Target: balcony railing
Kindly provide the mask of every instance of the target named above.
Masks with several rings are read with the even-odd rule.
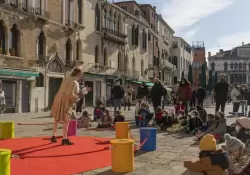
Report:
[[[119,32],[112,29],[107,28],[103,28],[102,31],[104,34],[104,38],[108,40],[110,40],[117,43],[122,44],[126,44],[126,41],[127,35]]]
[[[23,2],[22,5],[22,10],[26,12],[27,13],[38,16],[38,17],[42,17],[48,19],[50,18],[50,12],[49,12],[45,10],[40,7],[38,7],[34,8],[34,7],[29,5],[25,2]]]
[[[71,20],[67,19],[66,19],[64,24],[66,25],[64,26],[70,27],[68,28],[75,29],[77,27],[77,23]]]
[[[129,70],[125,70],[124,72],[126,77],[130,78],[131,79],[139,79],[140,72],[135,70],[127,69]]]

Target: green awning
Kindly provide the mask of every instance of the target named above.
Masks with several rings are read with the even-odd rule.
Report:
[[[3,69],[0,69],[0,75],[16,76],[19,77],[30,77],[34,76],[35,77],[39,77],[39,72],[28,71],[20,70]]]
[[[144,82],[142,81],[129,81],[132,83],[138,84],[142,84]],[[154,83],[150,82],[145,82],[147,86],[151,87],[155,84]]]
[[[94,73],[84,72],[84,78],[94,78],[92,79],[96,78],[100,78],[99,79],[101,78],[112,79],[117,79],[118,77],[114,75],[109,75]]]

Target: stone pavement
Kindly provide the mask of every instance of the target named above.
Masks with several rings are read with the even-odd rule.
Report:
[[[153,152],[144,152],[138,151],[135,155],[135,170],[131,173],[126,173],[129,175],[175,175],[173,174],[180,175],[183,170],[183,161],[188,160],[197,160],[197,156],[199,151],[197,145],[195,144],[194,137],[181,133],[171,133],[163,132],[159,131],[157,135],[157,150]],[[38,113],[16,114],[6,114],[0,115],[0,120],[9,121],[13,121],[16,123],[51,123],[52,119],[47,111],[47,113]],[[52,133],[52,124],[47,124],[45,125],[33,126],[15,125],[15,133],[16,137],[25,137],[46,136],[50,136]],[[115,131],[100,131],[80,129],[78,131],[78,135],[102,137],[111,138],[115,137]],[[139,141],[139,131],[132,120],[134,119],[134,111],[133,107],[131,111],[123,111],[124,116],[126,116],[126,120],[130,120],[131,133],[135,139]],[[95,170],[88,172],[80,173],[86,175],[113,175],[118,174],[111,171],[110,167],[106,167],[106,168]],[[226,110],[226,115],[228,115],[228,112],[232,110],[232,105],[227,105]],[[207,108],[208,113],[214,113],[214,108]],[[91,114],[94,108],[86,108]],[[235,120],[232,118],[228,118],[229,124]],[[93,122],[93,127],[96,127],[96,122]],[[62,134],[60,129],[58,134]]]

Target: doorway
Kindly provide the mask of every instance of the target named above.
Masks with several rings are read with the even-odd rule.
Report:
[[[54,99],[54,98],[57,93],[59,89],[63,79],[61,78],[51,78],[53,77],[49,78],[49,94],[48,101],[49,99],[48,103],[49,101],[48,106],[48,108],[51,109]]]
[[[28,81],[22,81],[22,111],[23,113],[30,112],[30,82]]]
[[[5,114],[6,113],[15,113],[16,111],[16,105],[17,89],[17,83],[16,81],[6,80],[2,80],[2,87],[5,94],[6,108]]]
[[[87,107],[92,106],[93,106],[93,90],[89,92],[85,95],[85,106],[89,106]],[[93,81],[85,81],[85,87],[88,86],[88,87],[92,87],[92,89],[94,89],[93,86]]]

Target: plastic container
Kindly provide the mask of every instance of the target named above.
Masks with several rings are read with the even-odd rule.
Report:
[[[71,120],[69,123],[67,136],[69,137],[70,136],[76,136],[77,132],[77,120]]]
[[[128,173],[133,171],[134,169],[134,140],[130,139],[117,139],[110,141],[111,143],[111,164],[112,170],[113,172],[122,173]]]
[[[147,141],[140,147],[140,150],[145,151],[154,151],[156,150],[156,146],[157,138],[156,140],[157,134],[157,130],[156,128],[148,127],[143,127],[145,128],[140,128],[140,144],[142,144],[145,140],[147,137]]]
[[[127,122],[117,122],[115,123],[116,133],[116,139],[129,139],[129,123]]]
[[[0,175],[8,175],[12,174],[10,172],[10,166],[11,154],[11,150],[5,149],[0,149]]]
[[[14,122],[0,122],[0,139],[2,139],[2,140],[14,138]]]

